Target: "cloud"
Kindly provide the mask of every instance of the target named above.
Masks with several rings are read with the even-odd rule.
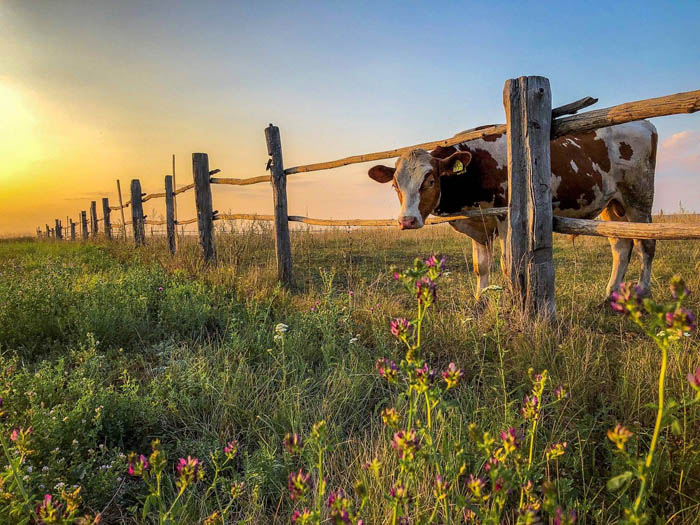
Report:
[[[700,170],[700,132],[693,130],[686,130],[674,134],[662,141],[657,157],[657,174],[671,173],[697,174]]]

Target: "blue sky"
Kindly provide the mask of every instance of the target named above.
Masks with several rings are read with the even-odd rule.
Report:
[[[146,191],[161,191],[163,175],[169,172],[170,154],[177,153],[180,184],[190,181],[190,152],[204,150],[227,177],[260,176],[266,160],[263,127],[272,121],[281,127],[285,163],[289,166],[442,138],[476,125],[503,122],[502,90],[505,79],[523,75],[542,75],[550,78],[555,106],[589,95],[600,98],[598,107],[700,88],[700,2],[586,2],[574,6],[564,2],[291,2],[96,2],[6,0],[0,7],[0,104],[12,105],[14,120],[1,137],[0,153],[9,157],[0,192],[0,209],[8,205],[28,173],[42,182],[25,189],[39,210],[24,219],[43,224],[42,198],[57,202],[51,213],[74,216],[99,194],[116,199],[114,179],[140,178]],[[290,178],[290,212],[323,217],[392,217],[397,207],[392,191],[367,179],[367,166],[358,166]],[[660,138],[656,207],[673,211],[681,199],[686,208],[700,210],[700,115],[684,115],[654,119]],[[268,186],[216,189],[215,207],[243,212],[269,212],[272,203]],[[21,228],[0,211],[0,232]],[[193,212],[191,204],[181,200],[182,216]]]

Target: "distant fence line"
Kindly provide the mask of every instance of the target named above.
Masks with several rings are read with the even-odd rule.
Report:
[[[553,216],[551,202],[550,141],[561,136],[643,119],[700,111],[700,90],[621,104],[616,106],[582,113],[577,112],[598,101],[589,97],[552,109],[549,82],[545,77],[522,77],[506,81],[503,93],[507,123],[475,128],[445,139],[388,150],[351,156],[335,160],[284,168],[279,128],[270,124],[265,130],[269,158],[267,168],[271,174],[243,179],[214,177],[220,170],[210,170],[207,153],[193,153],[193,183],[175,190],[175,163],[173,154],[173,174],[165,176],[165,192],[142,194],[139,179],[131,180],[131,200],[122,202],[121,183],[116,181],[120,205],[110,206],[107,198],[103,198],[103,218],[97,219],[96,201],[91,202],[89,231],[87,211],[80,211],[81,238],[86,239],[97,235],[99,222],[104,222],[102,232],[109,238],[113,236],[110,213],[120,210],[122,235],[126,239],[126,225],[131,225],[136,245],[145,243],[144,225],[165,225],[171,253],[177,250],[176,226],[197,223],[204,260],[211,263],[216,262],[216,247],[213,223],[218,220],[273,221],[278,279],[287,286],[292,283],[292,258],[289,234],[289,221],[320,226],[389,226],[397,224],[394,219],[353,219],[337,220],[288,215],[286,176],[396,157],[417,148],[429,150],[439,146],[445,147],[495,134],[506,134],[509,142],[508,175],[509,207],[473,210],[450,216],[429,218],[426,224],[436,224],[482,217],[506,217],[509,231],[506,246],[506,259],[513,288],[519,291],[527,310],[554,315],[554,279],[552,257],[552,232],[571,234],[640,239],[700,239],[700,226],[683,224],[657,223],[652,224],[575,219]],[[220,214],[213,206],[211,185],[244,186],[270,182],[273,190],[274,214]],[[176,195],[195,190],[196,218],[178,221]],[[166,198],[166,220],[151,220],[143,212],[143,203],[156,198]],[[46,236],[64,238],[61,220],[56,218],[54,228],[46,227]],[[68,218],[71,240],[76,238],[76,223]],[[131,208],[131,221],[125,220],[125,208]],[[42,230],[37,227],[37,235],[42,236]]]

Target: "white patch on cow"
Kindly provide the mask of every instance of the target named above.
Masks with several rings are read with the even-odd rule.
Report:
[[[504,134],[494,141],[486,141],[482,139],[477,139],[469,141],[465,143],[469,149],[473,150],[478,149],[488,152],[495,161],[496,161],[498,169],[502,169],[507,166],[507,146],[506,135]]]
[[[427,151],[420,149],[416,149],[398,158],[396,162],[395,181],[402,196],[403,200],[399,217],[415,217],[418,221],[418,226],[422,227],[424,224],[419,208],[420,198],[420,189],[426,176],[433,168],[431,162],[432,158]]]
[[[578,173],[579,170],[578,167],[572,159],[570,162],[570,163],[575,173]]]
[[[580,145],[573,140],[569,138],[570,139],[567,139],[568,142],[580,149],[582,149]]]

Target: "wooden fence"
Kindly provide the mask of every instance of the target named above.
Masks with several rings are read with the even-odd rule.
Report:
[[[214,220],[252,220],[273,222],[278,279],[287,286],[293,282],[289,221],[322,226],[394,226],[394,219],[371,220],[363,219],[333,220],[287,215],[287,176],[396,157],[417,148],[429,150],[439,146],[445,147],[495,134],[506,134],[508,142],[508,207],[473,210],[450,216],[430,218],[426,224],[437,224],[469,218],[491,216],[505,217],[507,222],[506,254],[507,274],[526,311],[551,318],[555,315],[554,292],[554,269],[552,257],[552,233],[643,239],[700,239],[700,226],[683,224],[613,222],[553,217],[551,191],[550,142],[553,138],[633,121],[700,110],[700,90],[621,104],[616,106],[582,113],[577,112],[598,101],[590,97],[553,109],[549,81],[545,77],[531,76],[507,80],[503,92],[506,124],[475,128],[449,138],[390,150],[352,156],[330,161],[284,168],[279,128],[271,124],[264,130],[269,158],[267,166],[270,175],[242,179],[214,177],[220,170],[210,170],[208,154],[193,153],[193,183],[176,189],[175,180],[175,160],[173,155],[173,174],[165,177],[165,192],[144,194],[138,179],[131,180],[130,201],[123,202],[120,182],[116,181],[120,205],[111,207],[107,198],[102,199],[103,218],[98,220],[95,200],[91,203],[89,232],[86,210],[80,213],[82,240],[99,234],[98,222],[103,222],[102,232],[109,238],[113,237],[111,211],[121,211],[122,237],[126,238],[126,224],[132,225],[134,243],[141,245],[146,242],[145,225],[165,225],[170,252],[175,253],[177,246],[176,226],[197,223],[203,258],[210,263],[216,262]],[[274,215],[240,214],[223,214],[214,209],[211,185],[231,185],[240,186],[270,182],[273,188]],[[197,218],[178,220],[176,196],[194,188]],[[166,198],[166,219],[161,221],[148,220],[143,211],[143,203],[155,198]],[[65,238],[62,222],[56,218],[54,229],[46,225],[46,237]],[[74,240],[76,223],[69,218],[70,238]],[[131,207],[131,220],[126,222],[123,210]],[[42,229],[37,227],[37,235],[42,236]]]

